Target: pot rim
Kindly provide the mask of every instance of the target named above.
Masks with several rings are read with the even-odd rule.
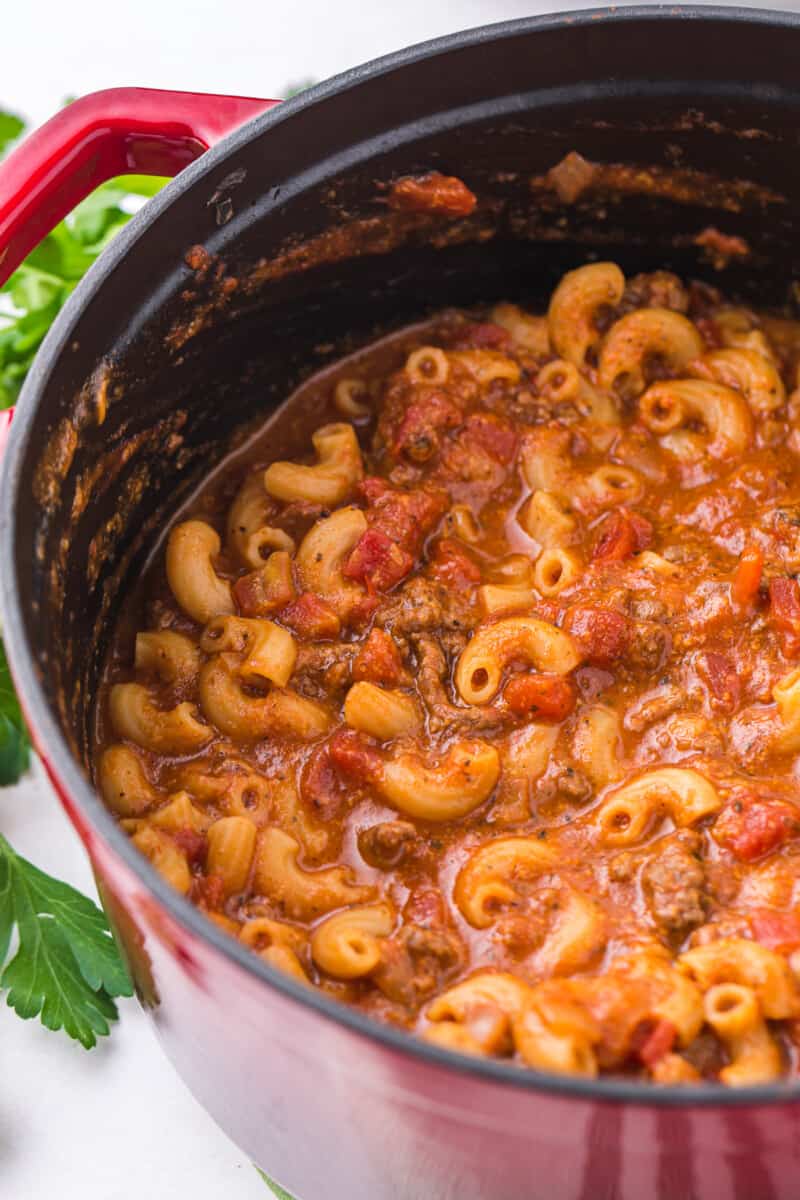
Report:
[[[13,502],[20,489],[23,456],[31,436],[36,407],[54,365],[71,339],[72,326],[112,272],[171,203],[256,136],[343,91],[424,58],[510,36],[565,26],[594,26],[600,18],[617,24],[711,20],[725,25],[763,24],[800,31],[800,14],[780,10],[699,5],[677,8],[671,5],[633,6],[621,8],[598,8],[527,17],[473,28],[419,43],[360,65],[321,83],[245,123],[186,168],[134,216],[95,263],[67,301],[44,340],[22,388],[0,475],[0,610],[3,615],[5,649],[35,743],[58,790],[73,803],[90,827],[179,925],[265,985],[365,1039],[429,1065],[528,1092],[653,1107],[698,1107],[777,1104],[800,1099],[800,1080],[730,1089],[716,1083],[660,1087],[645,1083],[613,1078],[588,1079],[547,1074],[494,1059],[462,1056],[380,1022],[297,981],[268,964],[224,932],[167,883],[135,847],[105,808],[68,746],[46,698],[34,666],[35,656],[27,637],[14,566]]]

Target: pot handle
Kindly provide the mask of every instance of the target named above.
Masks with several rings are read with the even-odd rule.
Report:
[[[0,285],[7,279],[28,254],[83,198],[104,181],[123,174],[175,175],[207,149],[245,121],[271,108],[280,101],[139,88],[121,88],[99,91],[76,100],[27,137],[0,166]]]

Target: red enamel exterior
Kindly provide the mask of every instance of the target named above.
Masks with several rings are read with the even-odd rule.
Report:
[[[798,1200],[800,1115],[798,1103],[720,1107],[692,1103],[671,1107],[526,1093],[384,1048],[379,1055],[364,1036],[329,1022],[262,985],[170,917],[137,878],[93,831],[46,762],[52,780],[93,861],[107,909],[121,931],[135,967],[147,960],[159,993],[152,1019],[174,1064],[200,1102],[256,1162],[300,1200],[448,1200],[455,1196],[478,1200]],[[136,982],[146,998],[150,984],[140,972]]]
[[[137,88],[120,88],[101,91],[76,100],[27,137],[0,166],[0,284],[4,282],[44,236],[86,196],[107,179],[127,174],[174,176],[216,142],[245,121],[267,110],[279,101]]]
[[[455,1196],[478,1200],[798,1200],[800,1106],[792,1102],[766,1107],[758,1104],[726,1108],[692,1103],[671,1107],[525,1093],[492,1081],[478,1080],[384,1047],[380,1054],[359,1034],[331,1023],[260,984],[174,920],[86,822],[45,758],[48,772],[93,861],[107,909],[122,935],[134,965],[150,962],[136,982],[146,1004],[151,977],[157,981],[158,1003],[151,1009],[155,1025],[176,1068],[202,1104],[256,1162],[300,1200],[448,1200]],[[223,1034],[208,1036],[222,1021]]]
[[[14,412],[14,408],[0,411],[0,463],[1,463],[6,443],[9,435]]]
[[[299,1200],[652,1200],[796,1200],[800,1193],[800,1107],[797,1084],[722,1094],[722,1088],[662,1089],[550,1077],[458,1057],[367,1021],[268,968],[174,895],[118,833],[96,803],[41,690],[36,636],[23,632],[26,545],[15,559],[0,546],[0,591],[11,640],[9,654],[33,736],[54,786],[90,855],[103,899],[166,1053],[195,1095],[247,1155]],[[125,170],[172,174],[235,124],[275,102],[120,90],[78,101],[21,147],[0,171],[0,246],[3,276],[93,184]],[[694,35],[679,13],[719,27],[748,52],[751,28],[769,25],[778,46],[800,39],[800,23],[782,15],[722,14],[721,10],[658,11],[656,26],[648,9],[542,19],[504,28],[503,54],[515,39],[561,28],[591,63],[585,46],[596,38],[599,18],[616,25],[619,62],[629,63],[628,20],[641,22],[648,38],[674,37],[680,46]],[[0,524],[10,542],[13,509],[30,501],[23,470],[23,443],[31,412],[49,401],[42,383],[28,381],[11,439]],[[449,44],[422,48],[371,69],[383,89],[392,70],[401,77],[410,62],[462,53],[471,35],[456,35]],[[64,358],[82,297],[95,298],[83,288],[39,359],[41,374]],[[332,128],[327,112],[337,91],[359,84],[351,79],[316,98],[326,137]],[[11,413],[0,414],[0,456],[11,424]],[[250,140],[275,138],[271,116]],[[187,188],[205,209],[213,189]],[[413,91],[397,88],[394,102],[406,105]],[[637,64],[602,71],[625,78]],[[171,206],[186,199],[177,181]],[[130,259],[142,250],[131,240]],[[470,46],[486,52],[477,35]]]

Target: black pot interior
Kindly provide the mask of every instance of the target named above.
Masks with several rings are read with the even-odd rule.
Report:
[[[616,259],[627,273],[663,267],[712,283],[758,306],[791,306],[800,268],[798,143],[800,139],[800,25],[793,17],[732,11],[651,9],[528,21],[462,36],[397,56],[309,93],[244,130],[190,171],[109,251],[48,344],[23,398],[32,418],[15,474],[17,493],[13,532],[18,608],[48,700],[78,757],[86,760],[91,701],[112,621],[165,521],[242,428],[270,413],[307,374],[373,335],[446,305],[470,306],[502,297],[541,305],[561,272],[593,257]],[[574,149],[590,161],[706,173],[690,196],[588,193],[571,205],[531,183]],[[390,217],[380,185],[399,175],[433,169],[458,175],[480,196],[477,215],[463,222]],[[710,265],[692,239],[709,225],[747,239],[752,256],[719,272]],[[714,181],[747,180],[753,188],[721,191]],[[202,256],[183,261],[195,244],[216,256],[206,268]]]

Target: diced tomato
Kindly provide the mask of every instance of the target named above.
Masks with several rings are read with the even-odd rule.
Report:
[[[207,839],[205,835],[188,826],[184,826],[171,834],[172,838],[184,852],[190,865],[201,865],[205,860],[207,852]]]
[[[376,778],[381,768],[381,758],[375,748],[366,741],[362,735],[352,730],[339,730],[329,741],[328,746],[331,760],[337,769],[350,778],[359,783],[367,783]]]
[[[518,435],[506,422],[488,413],[474,413],[467,419],[464,437],[466,441],[475,444],[503,465],[508,465],[514,458],[518,440]]]
[[[788,657],[792,658],[800,656],[800,586],[796,579],[785,577],[771,579],[769,586],[770,607],[769,620],[779,634],[782,652]]]
[[[364,626],[370,621],[380,604],[380,597],[374,592],[366,592],[354,602],[348,614],[348,624],[360,628]]]
[[[421,176],[409,176],[398,179],[392,185],[387,198],[388,207],[401,211],[422,212],[456,217],[470,215],[476,207],[477,197],[458,177],[446,176],[439,172],[431,172]]]
[[[629,623],[624,615],[612,609],[597,605],[585,604],[573,606],[567,610],[564,621],[564,628],[580,645],[584,652],[586,661],[591,665],[599,667],[610,667],[625,654],[629,638]]]
[[[339,815],[345,799],[345,790],[341,779],[332,760],[329,742],[314,749],[309,758],[302,773],[300,783],[300,795],[309,808],[324,820],[331,820]]]
[[[356,791],[374,780],[380,768],[380,759],[376,751],[353,730],[340,730],[331,740],[313,750],[301,776],[300,793],[303,801],[318,819],[327,822],[340,820],[349,802],[357,798]]]
[[[739,797],[735,796],[719,815],[713,827],[713,836],[718,843],[729,850],[741,861],[750,862],[769,854],[789,839],[800,835],[800,811],[786,801],[768,799],[760,799],[750,793]]]
[[[574,709],[576,701],[575,689],[567,680],[559,676],[539,674],[521,674],[511,678],[505,688],[504,697],[510,709],[519,716],[529,716],[555,722],[563,721]]]
[[[480,583],[481,573],[479,568],[457,541],[443,537],[437,544],[430,565],[431,574],[438,580],[457,590],[463,590]]]
[[[304,592],[284,608],[279,615],[281,621],[295,631],[301,637],[311,639],[332,639],[338,637],[340,630],[340,621],[336,612],[327,601],[311,592]]]
[[[414,565],[414,558],[393,541],[388,535],[376,527],[367,530],[361,537],[348,558],[343,569],[344,576],[362,583],[372,591],[386,591],[395,585],[410,572]]]
[[[651,1068],[665,1055],[671,1051],[676,1039],[677,1031],[674,1025],[668,1020],[663,1018],[658,1020],[641,1045],[638,1050],[638,1056],[644,1065]]]
[[[623,560],[641,551],[651,544],[653,536],[653,527],[650,521],[639,514],[630,511],[623,507],[611,513],[602,523],[599,537],[592,553],[592,561],[599,563],[608,563]]]
[[[800,917],[794,912],[779,912],[767,909],[760,909],[750,914],[750,923],[755,940],[766,947],[779,953],[788,953],[800,947]]]
[[[439,431],[453,428],[460,424],[462,417],[460,409],[440,393],[434,392],[423,401],[409,406],[400,422],[392,444],[392,450],[395,455],[405,454],[415,462],[425,462],[439,449]]]
[[[389,634],[383,629],[375,628],[370,633],[353,661],[352,672],[354,681],[367,681],[391,687],[397,685],[404,677],[404,669],[399,649]]]
[[[463,349],[471,348],[505,350],[512,341],[511,334],[503,327],[490,322],[483,323],[472,323],[459,330],[458,336],[454,344],[454,348]]]
[[[416,557],[420,552],[425,538],[439,521],[449,506],[449,501],[445,492],[423,488],[405,492],[390,487],[383,480],[373,477],[366,477],[358,487],[367,502],[366,517],[370,527],[378,529],[404,550]]]
[[[714,652],[701,652],[695,661],[699,673],[709,688],[712,706],[726,712],[734,712],[738,707],[741,696],[741,683],[733,665],[724,655]]]
[[[246,574],[237,580],[233,587],[234,596],[240,612],[244,617],[266,617],[278,611],[293,599],[295,591],[291,576],[291,567],[287,560],[288,570],[279,573],[268,563],[264,567]]]
[[[735,571],[731,592],[732,601],[740,608],[747,608],[751,606],[757,597],[760,587],[763,573],[764,553],[760,546],[753,544],[745,547]]]

